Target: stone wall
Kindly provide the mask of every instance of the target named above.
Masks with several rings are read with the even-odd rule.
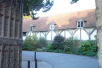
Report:
[[[98,50],[98,58],[99,64],[99,68],[102,68],[102,0],[96,0],[96,21],[97,19],[96,24],[98,32],[97,30],[98,33],[97,36],[97,44],[99,49]]]

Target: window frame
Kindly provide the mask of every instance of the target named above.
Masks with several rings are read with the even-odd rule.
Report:
[[[77,28],[83,28],[84,26],[84,21],[78,21],[77,24]]]

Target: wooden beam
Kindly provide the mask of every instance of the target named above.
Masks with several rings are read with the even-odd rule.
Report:
[[[16,32],[16,14],[17,16],[16,11],[17,13],[16,9],[17,9],[15,4],[14,8],[14,12],[12,13],[14,13],[14,17],[13,28],[13,38],[16,38],[15,34],[16,36],[16,34],[15,30]]]
[[[5,44],[18,45],[22,45],[22,38],[21,40],[19,39],[10,38],[6,38],[0,37],[0,44]]]
[[[64,30],[64,36],[66,39],[66,30]]]
[[[1,29],[1,37],[4,37],[4,25],[5,15],[4,11],[5,13],[5,8],[3,8],[7,5],[5,3],[1,3],[2,6],[1,7],[2,11],[1,9],[1,13],[4,15],[1,17],[2,26]]]
[[[23,13],[23,0],[19,0],[21,1],[20,4],[20,35],[19,36],[21,37],[18,37],[22,39],[22,25]]]
[[[9,15],[8,22],[8,27],[7,30],[8,28],[7,35],[8,39],[10,36],[10,26],[11,18],[10,20],[11,16],[11,6],[9,6],[8,9],[8,17]]]
[[[0,54],[0,68],[4,67],[2,65],[3,61],[2,63],[3,59],[3,51],[1,51]],[[0,44],[0,50],[3,50],[3,44]]]
[[[9,20],[8,22],[9,18],[8,14],[10,13],[8,13],[9,9],[8,4],[6,2],[5,8],[4,15],[5,13],[4,22],[4,37],[7,37],[8,30],[8,26]]]

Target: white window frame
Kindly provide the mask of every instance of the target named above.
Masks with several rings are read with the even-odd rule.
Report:
[[[77,24],[77,28],[83,28],[84,26],[84,21],[78,21]],[[83,25],[82,26],[82,24],[83,24]]]
[[[50,30],[54,30],[55,26],[54,24],[50,24],[49,27]]]

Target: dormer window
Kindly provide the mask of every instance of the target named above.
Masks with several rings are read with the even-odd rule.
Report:
[[[29,31],[33,31],[35,26],[34,27],[31,23],[29,26]]]
[[[33,25],[31,23],[29,26],[29,31],[32,31],[33,29]]]
[[[49,27],[50,30],[54,30],[55,29],[55,25],[57,25],[53,22],[50,22]]]
[[[33,25],[30,29],[30,31],[33,31]]]
[[[84,26],[84,22],[83,18],[80,17],[77,22],[77,28],[83,28]]]
[[[83,28],[84,26],[84,21],[78,21],[77,24],[78,29],[79,28]]]
[[[55,26],[56,25],[52,24],[48,26],[50,27],[49,28],[50,30],[54,30]]]

